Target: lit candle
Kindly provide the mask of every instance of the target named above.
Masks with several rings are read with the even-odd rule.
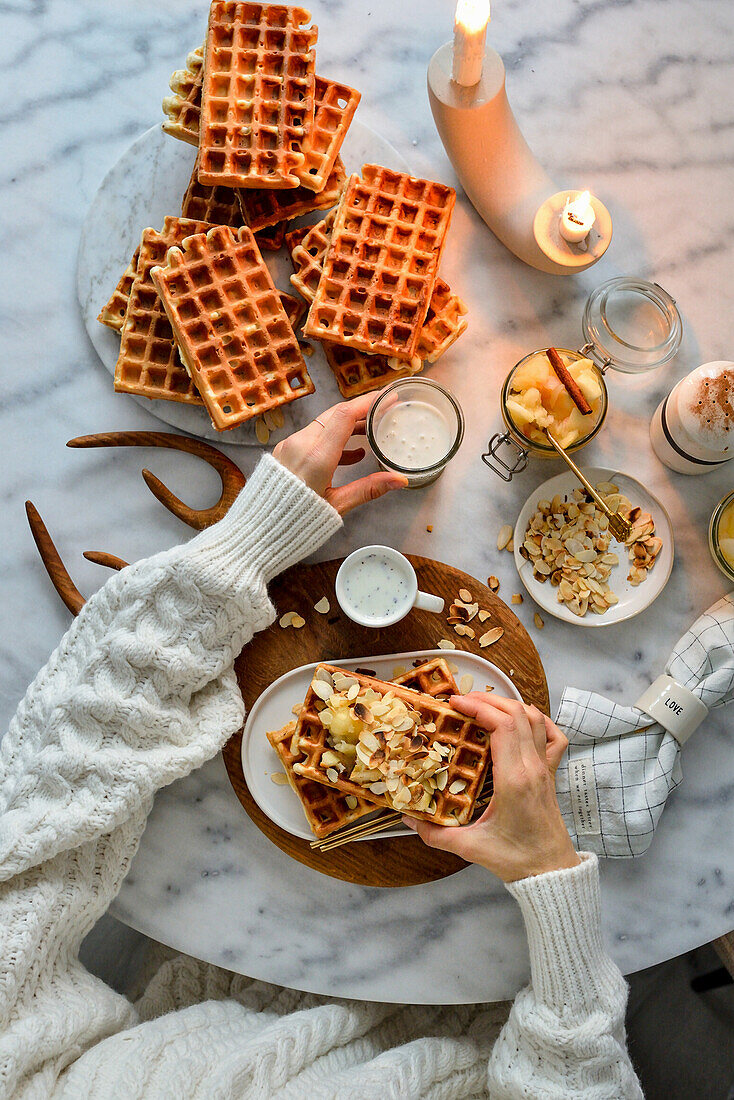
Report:
[[[463,86],[469,87],[477,84],[481,78],[487,27],[490,17],[490,0],[458,0],[455,14],[452,77],[453,81]]]
[[[577,244],[585,240],[594,224],[596,215],[590,201],[591,197],[589,191],[585,191],[572,201],[567,198],[560,220],[560,234],[567,242]]]

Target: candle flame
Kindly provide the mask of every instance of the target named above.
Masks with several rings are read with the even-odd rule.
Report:
[[[567,200],[565,207],[565,212],[573,215],[582,220],[588,214],[591,203],[591,193],[587,190],[578,195],[575,200],[571,201]]]
[[[490,0],[458,0],[455,15],[455,27],[460,27],[470,33],[477,33],[486,27],[490,19]]]

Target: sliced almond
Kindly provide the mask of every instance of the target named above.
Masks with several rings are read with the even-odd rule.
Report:
[[[264,420],[258,418],[255,423],[255,432],[258,442],[263,445],[267,444],[270,438],[270,432]]]
[[[356,796],[352,795],[347,795],[345,799],[347,806],[351,809],[356,809],[358,805],[358,800]]]
[[[537,611],[534,615],[534,622],[537,629],[543,629],[544,625],[544,621]]]
[[[279,620],[279,624],[281,628],[288,628],[291,624],[296,612],[291,611],[283,614]]]
[[[456,646],[454,642],[448,639],[440,639],[437,644],[437,647],[441,649],[452,650],[456,648]]]
[[[473,599],[472,594],[465,588],[459,589],[459,598],[465,603],[471,603]]]
[[[466,781],[462,779],[458,779],[453,781],[450,785],[448,789],[450,794],[458,794],[464,791],[466,787]]]
[[[511,598],[511,603],[515,605],[519,605],[523,603],[523,595],[520,593],[514,593]]]
[[[314,605],[314,610],[318,613],[324,615],[328,614],[331,610],[331,606],[328,598],[324,596]]]
[[[302,628],[305,625],[306,621],[303,617],[298,614],[294,614],[291,620],[291,624],[293,628],[298,629]]]
[[[483,609],[478,612],[478,617],[481,622],[485,622],[491,617],[491,613],[488,611]]]
[[[286,774],[282,772],[273,772],[270,777],[272,782],[277,785],[283,786],[288,785],[289,782]]]
[[[459,688],[460,694],[465,695],[471,692],[473,687],[474,679],[471,674],[464,674],[459,681]]]
[[[499,590],[500,586],[500,581],[495,575],[491,575],[488,579],[488,586],[491,591],[495,593]]]
[[[485,648],[497,642],[504,634],[504,629],[500,627],[496,627],[491,629],[479,638],[479,644],[481,648]]]
[[[512,537],[513,529],[509,524],[505,524],[500,529],[497,539],[497,549],[501,551],[505,548]]]

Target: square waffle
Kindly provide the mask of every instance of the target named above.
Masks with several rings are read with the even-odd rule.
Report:
[[[170,80],[170,87],[173,95],[163,98],[162,107],[167,120],[162,123],[162,129],[170,135],[198,147],[199,139],[200,114],[204,56],[203,47],[199,47],[187,55],[186,69],[174,71]]]
[[[348,86],[315,75],[315,111],[313,125],[300,146],[305,155],[305,162],[295,171],[304,187],[319,193],[325,188],[361,97],[361,93]]]
[[[170,323],[151,278],[151,269],[164,262],[169,248],[181,244],[186,237],[210,228],[207,224],[195,220],[167,217],[160,232],[150,228],[143,230],[135,279],[132,286],[121,333],[121,345],[115,372],[115,391],[200,405],[202,400],[180,360]]]
[[[198,174],[201,183],[243,187],[292,188],[301,183],[296,173],[306,159],[300,148],[313,123],[315,82],[313,49],[317,36],[317,27],[304,27],[311,17],[305,8],[270,4],[251,3],[246,0],[214,0],[210,8],[201,103]]]
[[[347,796],[332,788],[305,778],[294,771],[293,765],[304,758],[294,737],[297,722],[292,721],[280,730],[267,733],[268,739],[280,758],[290,785],[301,801],[308,823],[316,836],[322,838],[366,815],[374,813],[376,809],[375,804],[355,795]],[[397,678],[393,682],[434,697],[454,694],[459,690],[444,658],[437,658],[427,662]]]
[[[257,189],[242,188],[238,193],[244,220],[256,232],[281,220],[292,220],[315,210],[327,209],[339,202],[346,180],[346,172],[341,158],[337,157],[334,167],[323,190],[316,193],[302,186],[289,190],[281,190],[265,188]]]
[[[426,695],[367,676],[323,664],[318,666],[298,717],[294,736],[305,760],[294,763],[294,771],[302,777],[415,817],[449,827],[468,823],[490,763],[489,733],[448,705]],[[350,735],[335,724],[344,715],[359,728],[359,740],[350,757],[343,748]],[[332,722],[330,734],[322,720],[325,716]],[[402,723],[406,730],[394,729],[396,721]],[[400,717],[394,718],[395,708],[400,709]]]
[[[132,286],[135,279],[139,254],[139,247],[133,254],[130,262],[121,277],[110,299],[102,309],[97,318],[99,322],[116,331],[121,332]]]
[[[423,363],[417,359],[418,370],[404,361],[389,359],[383,355],[370,355],[344,346],[323,341],[321,345],[327,362],[336,380],[342,397],[347,400],[381,388],[393,381],[419,372]],[[396,363],[395,367],[390,367],[390,362]]]
[[[371,354],[383,354],[406,360],[413,358],[432,295],[446,234],[455,202],[455,190],[441,184],[411,177],[376,165],[364,165],[361,176],[351,176],[337,211],[321,280],[305,326],[306,336],[337,342]]]
[[[182,216],[217,225],[227,225],[233,228],[239,228],[245,221],[237,191],[224,186],[210,186],[201,184],[198,180],[195,166],[182,203]],[[285,235],[285,222],[278,222],[255,234],[259,247],[271,251],[277,251],[282,247]]]
[[[183,359],[217,429],[225,430],[314,391],[297,340],[249,226],[236,231],[221,225],[187,238],[182,248],[170,248],[165,263],[150,272],[171,323]]]
[[[290,277],[290,282],[308,302],[313,302],[323,272],[324,262],[329,246],[336,212],[331,212],[327,217],[310,228],[298,229],[286,236],[286,244],[290,252],[295,273]]]

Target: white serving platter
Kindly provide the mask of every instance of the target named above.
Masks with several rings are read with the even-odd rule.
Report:
[[[178,215],[196,158],[195,148],[164,133],[156,124],[134,141],[106,175],[92,201],[82,229],[77,266],[77,292],[85,328],[104,366],[113,376],[120,346],[120,336],[97,320],[98,313],[111,294],[139,242],[143,228],[161,226],[166,215]],[[116,396],[124,416],[124,400],[132,398],[163,422],[198,437],[215,442],[259,446],[252,422],[222,433],[215,430],[205,410],[198,406],[121,394]],[[300,429],[341,398],[338,388],[319,346],[306,362],[317,391],[283,408],[287,424],[278,439]],[[352,122],[340,151],[348,172],[359,171],[363,163],[380,163],[400,171],[410,170],[404,159],[383,137],[357,121]],[[289,277],[293,270],[285,250],[263,254],[278,288],[290,291]],[[292,225],[314,222],[325,215],[323,211],[294,220]]]
[[[282,762],[266,737],[268,731],[280,729],[293,719],[292,707],[304,699],[316,662],[287,672],[263,691],[250,710],[244,729],[241,750],[243,771],[249,790],[258,806],[273,822],[292,835],[312,841],[313,836],[297,797],[290,787],[273,782],[272,774],[283,774]],[[473,677],[473,690],[486,690],[488,685],[499,695],[520,700],[520,693],[510,679],[495,666],[480,656],[463,650],[450,651],[438,649],[332,661],[328,663],[354,671],[358,668],[368,668],[375,671],[378,678],[391,681],[396,666],[412,667],[414,661],[428,661],[436,657],[444,657],[459,670],[454,675],[458,684],[465,674]],[[389,831],[392,836],[413,836],[410,830],[398,826]]]
[[[575,615],[568,607],[557,600],[557,590],[548,582],[542,583],[534,578],[532,564],[520,554],[519,549],[523,542],[530,519],[536,510],[538,501],[552,499],[557,493],[563,498],[581,485],[569,470],[548,480],[533,491],[520,512],[514,531],[514,558],[518,573],[527,591],[539,606],[555,617],[578,627],[598,628],[615,624],[631,619],[651,605],[664,589],[672,570],[674,558],[674,539],[671,521],[663,504],[637,480],[623,473],[604,468],[590,468],[581,470],[593,486],[604,481],[615,484],[629,500],[651,514],[655,522],[655,532],[663,541],[663,546],[653,568],[644,582],[635,588],[626,580],[629,569],[628,550],[613,538],[609,550],[618,553],[620,562],[612,571],[609,580],[610,589],[618,596],[619,602],[602,615],[588,613],[582,618]]]

